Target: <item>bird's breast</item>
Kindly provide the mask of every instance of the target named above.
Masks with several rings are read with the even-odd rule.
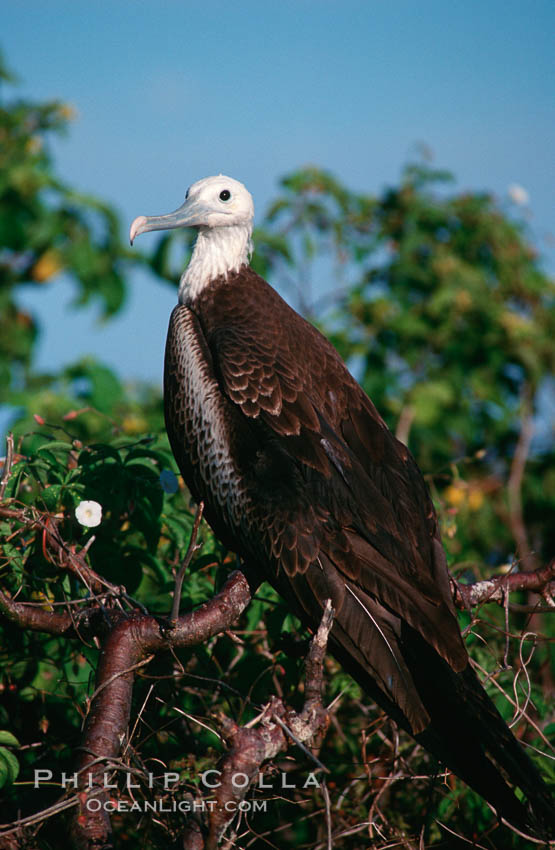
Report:
[[[230,525],[237,527],[246,508],[247,492],[241,481],[240,457],[236,450],[238,437],[229,403],[222,395],[214,372],[211,357],[195,314],[187,307],[178,304],[171,316],[166,346],[164,378],[164,403],[166,426],[173,452],[187,484],[197,498],[213,503],[214,508],[222,511]]]

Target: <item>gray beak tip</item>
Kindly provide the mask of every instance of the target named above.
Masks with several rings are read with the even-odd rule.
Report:
[[[132,223],[130,229],[129,237],[131,246],[133,244],[134,240],[138,234],[142,232],[142,229],[145,224],[147,220],[145,216],[138,216]]]

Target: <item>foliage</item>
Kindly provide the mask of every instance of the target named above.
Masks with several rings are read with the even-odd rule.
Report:
[[[49,143],[52,135],[65,132],[74,115],[71,107],[59,101],[36,103],[24,100],[14,100],[8,104],[0,103],[0,402],[26,407],[30,392],[53,380],[31,372],[34,348],[39,330],[35,317],[19,308],[17,294],[22,288],[52,286],[63,276],[75,285],[75,308],[96,301],[100,304],[104,318],[112,317],[123,307],[125,295],[125,277],[127,266],[137,261],[121,241],[119,219],[110,206],[65,184],[54,172]],[[0,58],[0,80],[11,80]]]
[[[3,591],[53,612],[61,604],[83,605],[90,602],[90,588],[53,547],[48,532],[54,524],[67,552],[87,551],[89,563],[107,582],[125,585],[126,595],[107,596],[105,605],[143,605],[164,616],[170,610],[174,571],[184,558],[192,525],[186,491],[164,492],[162,473],[174,464],[160,437],[131,442],[123,437],[89,446],[43,426],[20,442],[5,493],[1,574]],[[143,671],[134,691],[134,717],[124,760],[140,773],[135,798],[149,799],[149,772],[177,771],[181,778],[177,797],[167,794],[165,804],[197,790],[202,770],[215,768],[223,751],[215,718],[222,713],[241,723],[252,719],[273,692],[296,705],[307,638],[274,593],[265,587],[246,612],[234,634],[215,637],[208,645],[159,657]],[[98,645],[26,630],[8,622],[3,625],[0,725],[11,730],[0,751],[7,773],[3,810],[29,812],[53,803],[61,791],[55,781],[36,790],[32,784],[35,768],[71,775],[81,734],[81,723],[98,661]],[[381,828],[389,835],[419,830],[421,808],[427,806],[428,782],[420,778],[436,771],[428,756],[366,702],[360,692],[330,658],[327,664],[330,699],[338,697],[333,734],[326,737],[318,757],[331,769],[329,788],[333,800],[341,803],[335,826],[348,833],[355,826],[354,837],[340,846],[359,847],[360,829],[372,807],[379,826],[384,803],[379,793],[388,782],[386,819]],[[266,788],[253,790],[252,800],[272,800],[266,816],[252,822],[257,829],[280,829],[285,847],[302,840],[312,847],[320,829],[311,816],[323,806],[320,791],[302,787],[314,766],[302,756],[277,761],[262,780]],[[211,596],[234,562],[205,526],[203,554],[193,562],[183,591],[183,611]],[[439,791],[436,815],[467,835],[469,828],[487,829],[490,818],[479,800],[457,782]],[[75,507],[84,499],[102,499],[102,524],[91,533],[76,522]],[[54,846],[60,825],[50,819],[41,828],[41,847]],[[144,846],[158,846],[162,839],[155,819],[147,824]],[[541,721],[549,709],[536,683],[531,695]],[[476,640],[478,662],[490,669],[497,664]],[[136,835],[136,821],[123,818],[119,830],[123,837]],[[509,690],[512,676],[498,667],[495,679]],[[440,829],[432,824],[428,833],[431,844],[440,839]],[[165,826],[172,831],[179,829],[179,818],[170,817]],[[485,620],[473,623],[474,632],[486,630]],[[119,797],[131,800],[122,779]],[[512,847],[510,838],[494,846]],[[543,741],[530,737],[530,742],[542,747]]]
[[[400,184],[374,197],[349,190],[330,174],[311,167],[287,176],[255,236],[254,267],[297,299],[302,309],[319,320],[388,421],[410,445],[430,483],[440,513],[452,568],[466,579],[488,575],[494,565],[543,563],[553,549],[554,470],[550,448],[530,441],[530,427],[538,418],[538,394],[553,366],[553,288],[528,241],[524,225],[488,194],[448,192],[446,176],[421,163],[406,168]],[[71,115],[64,104],[17,101],[0,107],[0,384],[3,401],[16,407],[16,453],[0,506],[0,586],[5,593],[50,612],[68,603],[89,606],[95,594],[71,564],[77,555],[110,585],[102,596],[104,608],[144,606],[161,618],[170,611],[175,572],[185,556],[193,521],[188,495],[181,485],[174,493],[167,470],[177,471],[164,434],[161,400],[152,387],[132,393],[112,371],[91,359],[68,365],[56,375],[40,375],[32,359],[39,325],[16,306],[19,287],[54,285],[63,274],[76,284],[76,307],[97,298],[107,318],[122,308],[130,263],[147,264],[158,281],[176,282],[190,247],[190,235],[162,235],[152,256],[130,255],[121,243],[118,219],[107,204],[81,195],[56,176],[47,140],[66,127]],[[274,692],[296,706],[307,636],[270,589],[265,585],[234,631],[212,639],[208,645],[157,657],[137,677],[131,726],[121,759],[144,776],[134,796],[150,800],[147,773],[174,770],[181,774],[177,799],[196,791],[202,770],[215,767],[224,748],[218,734],[219,713],[247,723]],[[398,732],[330,658],[327,664],[328,697],[338,699],[319,757],[328,767],[337,848],[416,846],[424,822],[426,846],[448,846],[449,835],[437,822],[468,838],[496,848],[524,847],[511,833],[494,830],[487,806],[454,777],[432,779],[438,768],[412,740]],[[32,788],[35,767],[71,774],[98,662],[99,643],[21,629],[8,618],[1,621],[0,781],[4,821],[35,812],[60,798],[59,780]],[[554,723],[549,708],[553,677],[544,648],[551,628],[545,616],[531,623],[527,597],[520,595],[506,651],[504,612],[491,605],[461,619],[474,660],[490,677],[487,688],[506,717],[518,712],[503,693],[528,707],[517,728],[524,742],[543,750]],[[270,765],[264,780],[273,790],[253,790],[253,799],[270,799],[267,814],[247,815],[240,826],[250,847],[327,846],[323,792],[301,785],[314,764],[298,751]],[[182,611],[213,595],[235,560],[203,525],[203,553],[192,562],[184,585]],[[154,848],[170,843],[180,832],[182,814],[165,818],[120,816],[113,821],[119,840]],[[92,531],[78,524],[74,509],[85,499],[102,505],[102,523]],[[59,817],[41,822],[33,847],[59,847]],[[318,275],[335,279],[334,293],[324,304],[314,300],[309,283]],[[543,633],[544,640],[529,660],[529,630]],[[120,786],[119,797],[131,800],[131,792]]]
[[[323,326],[393,430],[409,444],[421,468],[431,475],[445,503],[458,517],[459,534],[450,547],[453,556],[499,564],[510,562],[515,551],[507,486],[524,421],[537,415],[538,392],[555,368],[555,285],[542,271],[535,250],[527,240],[523,221],[508,215],[490,193],[447,193],[452,177],[423,163],[406,167],[399,187],[387,188],[379,198],[349,192],[328,174],[312,167],[282,180],[283,193],[271,206],[266,222],[281,234],[294,233],[298,251],[293,265],[307,278],[306,264],[318,265],[318,258],[332,256],[342,286]],[[532,478],[528,469],[525,514],[538,556],[546,559],[555,549],[555,539],[540,503],[553,474],[552,458],[545,444],[534,455]],[[455,523],[448,528],[454,538]]]

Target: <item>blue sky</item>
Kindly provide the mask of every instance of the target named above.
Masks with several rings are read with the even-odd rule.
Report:
[[[502,198],[511,184],[521,184],[530,195],[529,228],[548,269],[555,271],[555,77],[552,40],[555,29],[554,0],[341,0],[272,0],[212,2],[121,0],[106,2],[20,0],[3,6],[2,45],[8,65],[21,78],[16,93],[33,99],[62,98],[78,111],[69,136],[55,145],[57,173],[80,189],[92,192],[116,205],[127,227],[135,215],[168,212],[181,204],[186,187],[200,177],[222,171],[247,183],[260,214],[273,195],[280,175],[309,163],[331,170],[351,187],[372,193],[397,180],[402,166],[422,141],[433,150],[436,164],[454,171],[460,188],[492,190]],[[176,296],[170,289],[139,275],[132,281],[126,314],[109,324],[99,325],[95,310],[71,311],[72,287],[59,283],[25,293],[22,301],[38,313],[45,328],[39,347],[40,366],[50,370],[92,352],[129,379],[160,381],[166,326]],[[143,248],[154,235],[141,236]]]

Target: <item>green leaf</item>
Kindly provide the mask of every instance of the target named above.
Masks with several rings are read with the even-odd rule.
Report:
[[[3,747],[0,746],[0,788],[13,784],[17,778],[20,768],[18,760],[13,753]]]
[[[47,511],[54,512],[57,510],[60,500],[61,494],[63,490],[63,485],[51,485],[44,488],[41,493],[41,498]]]
[[[47,450],[52,453],[56,451],[70,452],[73,448],[72,444],[64,441],[55,441],[53,440],[38,447],[37,452]]]
[[[6,730],[0,730],[0,745],[19,747],[20,745],[18,740],[10,731]]]

